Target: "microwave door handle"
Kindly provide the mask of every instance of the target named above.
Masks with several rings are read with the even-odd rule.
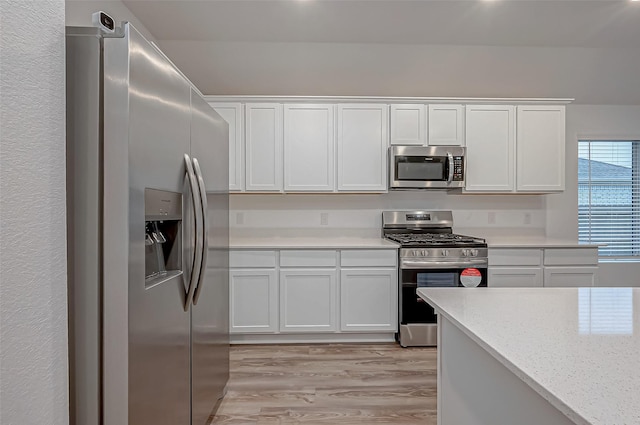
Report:
[[[447,152],[448,164],[448,178],[447,182],[448,184],[452,183],[453,179],[454,171],[454,164],[453,155],[449,152]]]

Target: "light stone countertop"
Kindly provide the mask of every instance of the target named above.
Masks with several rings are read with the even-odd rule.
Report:
[[[499,236],[495,237],[489,236],[484,238],[487,242],[489,248],[596,248],[602,244],[581,244],[576,240],[563,239],[540,236]]]
[[[578,424],[627,425],[640,423],[640,331],[640,288],[464,288],[419,288],[418,294],[468,336],[564,414]]]
[[[290,236],[250,237],[230,237],[230,249],[233,249],[308,249],[397,249],[401,245],[378,237],[326,237],[308,236],[294,237]]]

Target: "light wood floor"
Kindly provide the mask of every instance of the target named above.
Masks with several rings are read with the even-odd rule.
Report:
[[[436,350],[432,348],[404,348],[391,344],[324,344],[302,345],[237,345],[231,347],[230,374],[227,393],[212,423],[217,424],[337,424],[341,425],[362,424],[405,424],[436,425]]]

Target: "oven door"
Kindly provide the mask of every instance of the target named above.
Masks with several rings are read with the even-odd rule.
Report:
[[[417,295],[417,289],[421,287],[487,287],[487,267],[486,263],[469,264],[462,265],[450,265],[432,268],[401,268],[399,273],[400,281],[400,324],[423,323],[436,323],[436,317],[434,309]]]

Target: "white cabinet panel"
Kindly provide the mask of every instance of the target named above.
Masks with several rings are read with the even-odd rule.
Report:
[[[283,110],[281,104],[269,103],[245,104],[245,110],[246,174],[245,185],[246,191],[258,191],[281,192],[283,188]]]
[[[510,192],[515,189],[514,163],[515,159],[515,107],[508,105],[467,105],[466,110],[466,184],[465,191],[470,192],[477,191]]]
[[[597,267],[550,267],[548,266],[544,268],[544,287],[586,287],[597,286],[596,273],[597,275]]]
[[[544,265],[579,265],[598,266],[598,251],[597,247],[590,247],[588,248],[547,248],[544,252]]]
[[[490,266],[488,270],[488,287],[543,287],[543,277],[542,268],[538,267],[492,267]]]
[[[500,266],[510,266],[514,265],[531,266],[540,266],[542,263],[542,249],[513,249],[491,248],[488,251],[488,261],[489,265]]]
[[[516,179],[518,191],[545,192],[562,191],[565,187],[565,107],[557,105],[544,106],[540,105],[522,105],[517,107],[517,144]]]
[[[394,249],[390,250],[375,249],[365,250],[357,250],[341,250],[340,263],[341,266],[362,267],[386,267],[384,266],[395,267],[397,264],[398,251]]]
[[[417,104],[392,104],[390,107],[390,124],[391,134],[390,145],[426,145],[426,121],[425,106]]]
[[[389,142],[388,137],[388,105],[372,104],[339,104],[338,108],[337,129],[337,148],[338,152],[337,161],[337,191],[372,192],[387,192],[387,151]]]
[[[262,269],[244,270],[236,270],[230,269],[230,333],[269,333],[278,331],[277,321],[278,317],[278,288],[275,269],[267,270]]]
[[[222,117],[229,124],[229,191],[240,191],[244,190],[244,148],[243,125],[243,111],[242,104],[238,103],[209,103]]]
[[[280,274],[280,330],[284,332],[332,332],[337,330],[337,278],[335,269],[281,269]]]
[[[287,267],[335,267],[337,264],[337,250],[282,250],[280,254],[280,266]]]
[[[464,106],[460,104],[445,104],[441,105],[431,104],[428,107],[428,145],[432,146],[435,145],[461,146],[465,145],[464,132]]]
[[[334,165],[335,149],[334,105],[295,104],[284,105],[284,191],[333,191],[335,187],[334,179],[335,171]]]
[[[230,250],[229,255],[230,268],[255,268],[259,267],[266,268],[275,268],[277,264],[276,257],[276,251],[266,250]]]
[[[381,269],[341,269],[340,302],[341,331],[397,331],[398,317],[397,307],[398,303],[398,295],[397,272],[395,268]]]

